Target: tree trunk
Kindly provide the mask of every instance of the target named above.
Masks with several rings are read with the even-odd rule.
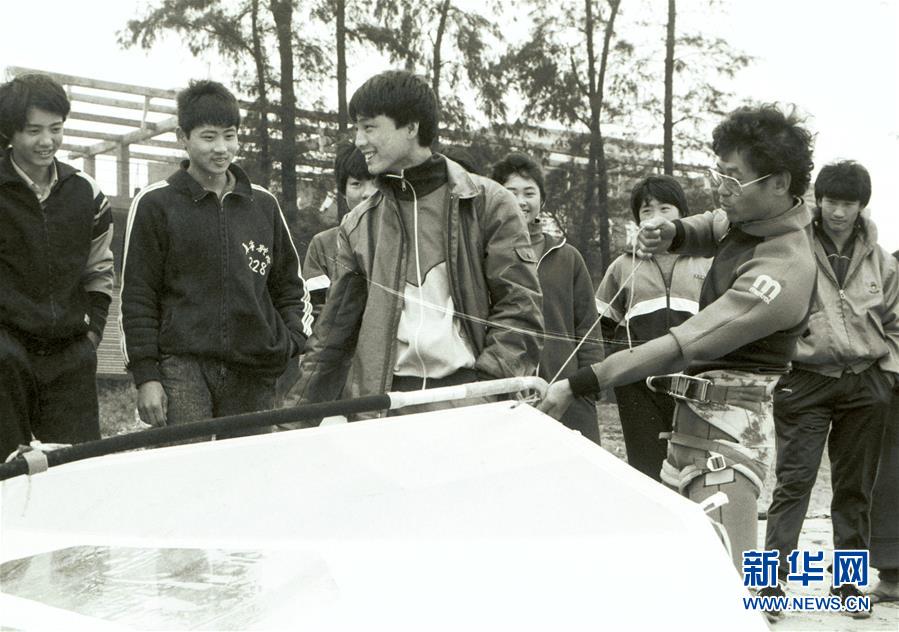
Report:
[[[346,44],[345,9],[345,0],[336,0],[336,41],[337,63],[338,105],[338,130],[342,135],[348,130],[348,113],[346,89],[347,79]]]
[[[604,34],[603,47],[600,59],[600,68],[596,86],[595,111],[591,111],[591,115],[595,121],[596,129],[595,134],[591,133],[591,143],[596,142],[597,205],[599,211],[600,253],[602,269],[606,270],[611,261],[610,234],[610,227],[608,211],[608,171],[600,125],[604,95],[604,86],[612,37],[614,32],[614,25],[620,5],[620,0],[609,0],[610,13],[604,28]]]
[[[262,186],[271,187],[272,164],[267,115],[269,108],[269,103],[267,93],[267,77],[265,59],[265,53],[262,47],[258,21],[259,9],[259,0],[253,0],[251,13],[252,47],[254,62],[256,70],[258,122],[256,127],[257,141],[259,149],[259,172]]]
[[[574,243],[590,265],[595,259],[591,246],[591,241],[595,232],[594,219],[599,213],[596,204],[596,168],[598,152],[599,123],[598,112],[596,105],[596,75],[594,47],[594,33],[593,0],[585,0],[585,20],[584,31],[586,35],[587,61],[587,94],[590,110],[589,129],[590,137],[588,149],[588,162],[586,176],[584,204],[578,221],[575,227]]]
[[[439,19],[433,51],[432,88],[439,101],[439,93],[441,66],[442,62],[441,55],[442,42],[444,37],[449,8],[450,6],[450,0],[444,0],[440,9]]]
[[[674,64],[675,36],[676,0],[668,0],[668,18],[666,42],[665,77],[664,111],[663,128],[664,137],[663,142],[663,168],[665,174],[673,175],[673,86]]]
[[[281,69],[280,78],[281,100],[281,123],[282,139],[280,155],[281,167],[282,197],[285,215],[289,221],[295,219],[297,212],[297,184],[295,147],[296,141],[296,100],[294,84],[294,64],[292,34],[292,13],[293,9],[291,0],[271,0],[271,9],[276,28]]]

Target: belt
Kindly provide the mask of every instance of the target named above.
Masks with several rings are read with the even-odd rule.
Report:
[[[666,393],[677,399],[687,400],[696,402],[741,405],[748,403],[754,404],[766,401],[769,397],[768,391],[765,386],[744,386],[736,385],[726,386],[716,385],[712,380],[700,377],[683,374],[669,374],[658,376],[651,376],[646,378],[647,387],[654,392]]]
[[[702,456],[692,459],[694,465],[704,471],[717,472],[737,464],[748,468],[762,480],[764,479],[766,472],[750,457],[720,440],[706,439],[673,431],[669,433],[660,433],[659,438],[668,440],[671,444],[705,452],[709,456]]]

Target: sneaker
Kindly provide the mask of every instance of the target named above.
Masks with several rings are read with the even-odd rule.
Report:
[[[831,595],[840,597],[844,607],[847,608],[847,597],[858,598],[866,597],[855,584],[843,584],[838,587],[831,587],[829,591]],[[872,616],[871,609],[873,606],[863,610],[844,610],[843,613],[855,619],[866,619]],[[848,606],[854,608],[858,608],[858,602],[854,599]]]
[[[772,597],[777,598],[786,596],[785,590],[779,581],[776,585],[763,587],[757,591],[757,596],[762,597]],[[780,610],[765,610],[764,613],[769,622],[773,623],[783,618],[785,614]]]

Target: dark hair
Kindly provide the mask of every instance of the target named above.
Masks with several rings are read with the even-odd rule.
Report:
[[[403,126],[413,122],[418,122],[418,144],[423,147],[430,147],[437,137],[439,112],[436,95],[426,80],[408,71],[390,70],[376,75],[370,78],[353,94],[348,107],[349,118],[353,121],[357,121],[359,117],[374,117],[381,115],[391,118],[397,127]]]
[[[359,180],[369,180],[374,179],[373,175],[369,173],[364,157],[358,150],[353,142],[349,141],[343,141],[337,145],[334,165],[334,169],[338,192],[343,195],[349,176]]]
[[[27,120],[28,108],[37,108],[61,116],[64,121],[70,112],[70,102],[62,86],[55,80],[44,74],[31,73],[17,76],[7,83],[0,85],[0,147],[4,148],[11,140],[14,133],[24,130]]]
[[[441,147],[440,152],[446,157],[462,166],[467,172],[479,175],[483,175],[479,163],[471,152],[467,148],[456,146],[446,145]]]
[[[713,131],[713,150],[719,157],[735,151],[742,154],[750,167],[760,176],[772,173],[788,172],[791,177],[789,192],[796,196],[802,196],[808,188],[813,167],[812,156],[812,135],[803,126],[795,110],[786,115],[773,103],[754,107],[742,107],[732,112]]]
[[[868,171],[860,164],[854,161],[848,160],[829,164],[823,167],[815,180],[814,189],[816,203],[820,206],[823,196],[838,200],[853,202],[858,201],[863,208],[868,205],[871,193],[871,180]]]
[[[192,130],[202,125],[212,125],[224,127],[239,127],[241,118],[238,102],[232,93],[220,83],[208,80],[192,80],[187,88],[178,93],[177,98],[178,125],[187,137]]]
[[[639,225],[640,219],[640,209],[649,199],[654,199],[661,203],[671,204],[677,208],[682,218],[690,214],[688,203],[683,189],[677,180],[671,176],[665,175],[653,175],[645,178],[638,182],[631,191],[630,206],[636,221]]]
[[[497,182],[504,185],[512,175],[516,175],[533,180],[537,184],[541,197],[541,202],[545,204],[546,200],[543,173],[539,165],[529,156],[523,153],[517,152],[512,152],[492,166],[491,178]]]

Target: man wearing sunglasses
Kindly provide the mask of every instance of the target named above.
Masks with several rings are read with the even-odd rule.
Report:
[[[729,503],[711,514],[727,531],[735,565],[740,569],[743,552],[757,548],[757,498],[774,455],[773,390],[780,376],[788,370],[799,336],[804,332],[815,282],[815,268],[809,231],[811,216],[801,199],[811,179],[811,136],[793,115],[786,115],[774,106],[737,109],[713,130],[713,148],[719,160],[711,177],[720,198],[721,210],[670,221],[659,218],[643,222],[638,238],[644,254],[671,252],[715,257],[700,294],[700,311],[666,335],[631,350],[622,351],[551,386],[540,408],[556,417],[561,414],[574,396],[647,378],[650,387],[678,398],[662,480],[698,503],[720,490],[728,495]]]

